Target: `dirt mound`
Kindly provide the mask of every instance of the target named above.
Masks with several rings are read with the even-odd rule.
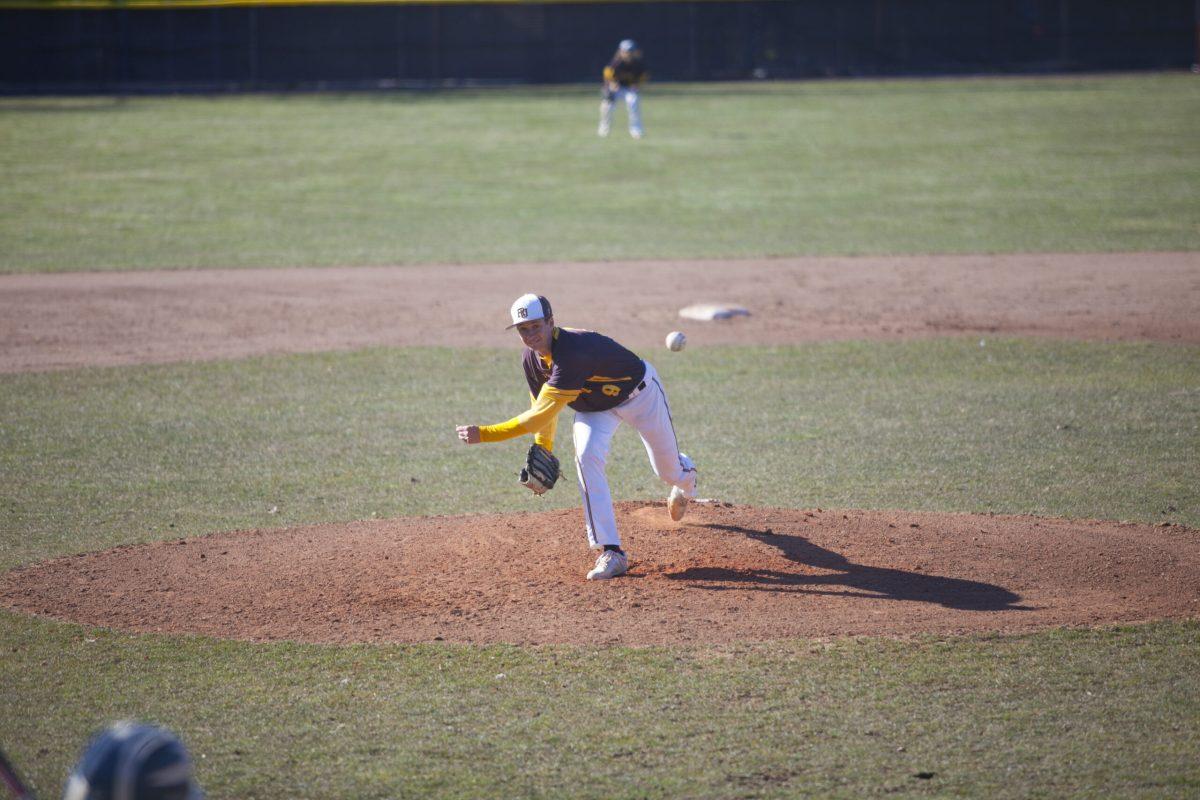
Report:
[[[1185,527],[1023,517],[864,511],[769,509],[714,503],[695,504],[682,524],[671,522],[662,504],[622,503],[617,513],[633,563],[630,575],[607,583],[583,580],[594,555],[586,549],[579,511],[402,519],[228,533],[68,557],[29,566],[0,576],[0,603],[13,610],[126,630],[194,633],[226,638],[326,642],[415,642],[424,641],[611,644],[727,642],[801,636],[1019,631],[1044,627],[1200,617],[1200,532]]]

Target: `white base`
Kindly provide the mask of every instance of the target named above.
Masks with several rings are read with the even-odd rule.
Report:
[[[696,304],[679,310],[679,316],[688,319],[703,321],[712,321],[741,316],[750,316],[750,312],[746,309],[739,306],[720,304]]]

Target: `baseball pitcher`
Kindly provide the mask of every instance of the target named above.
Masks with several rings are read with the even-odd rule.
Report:
[[[628,554],[622,549],[606,473],[606,465],[612,437],[623,422],[638,430],[656,475],[672,487],[667,502],[671,519],[682,520],[689,500],[696,495],[697,470],[688,455],[680,453],[666,394],[653,366],[607,336],[591,331],[557,327],[547,298],[527,293],[512,303],[510,329],[515,328],[525,346],[522,362],[532,401],[531,408],[506,422],[490,425],[457,425],[457,437],[466,444],[501,441],[525,434],[535,435],[519,481],[537,495],[552,489],[559,475],[559,463],[553,452],[558,413],[565,405],[574,409],[573,438],[588,544],[600,552],[594,567],[586,576],[589,580],[608,579],[628,572]]]

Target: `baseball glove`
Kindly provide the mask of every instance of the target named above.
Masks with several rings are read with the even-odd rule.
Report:
[[[549,451],[540,445],[534,443],[528,451],[526,464],[520,473],[520,483],[528,488],[537,495],[543,494],[554,486],[560,474],[559,460]]]
[[[612,102],[616,96],[616,92],[612,89],[610,85],[606,84],[602,86],[600,93],[603,101]]]

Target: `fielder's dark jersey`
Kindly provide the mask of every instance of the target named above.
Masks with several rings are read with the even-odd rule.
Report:
[[[522,363],[532,396],[538,397],[544,383],[563,392],[581,392],[568,406],[578,411],[602,411],[620,405],[641,382],[645,374],[645,364],[638,356],[612,339],[597,332],[556,327],[551,346],[551,362],[548,366],[537,353],[526,347]]]
[[[627,61],[616,55],[604,70],[604,76],[606,80],[615,81],[623,87],[637,86],[641,83],[646,74],[645,62],[640,55],[635,55]]]

